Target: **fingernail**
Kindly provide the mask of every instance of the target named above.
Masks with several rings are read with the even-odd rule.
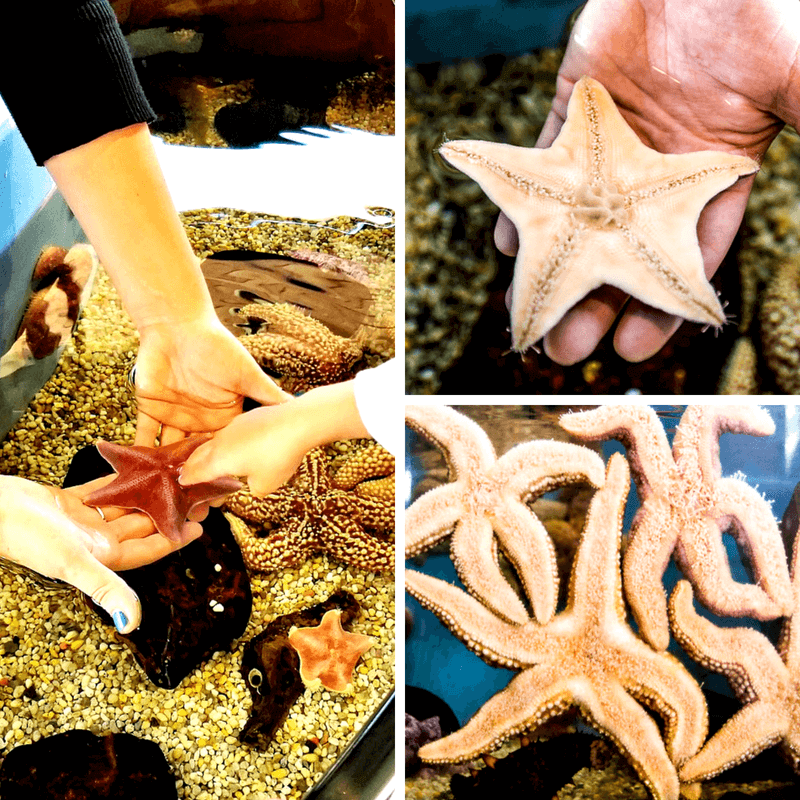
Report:
[[[112,619],[116,628],[118,632],[122,633],[128,624],[128,619],[124,612],[118,610],[112,613]]]

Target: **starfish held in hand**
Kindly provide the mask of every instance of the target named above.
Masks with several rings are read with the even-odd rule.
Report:
[[[604,284],[615,286],[646,303],[689,320],[719,326],[726,320],[721,304],[706,278],[696,229],[701,210],[716,195],[759,167],[751,158],[713,150],[665,155],[645,146],[623,118],[607,90],[597,81],[584,75],[574,87],[563,128],[550,148],[525,148],[483,141],[452,141],[440,146],[439,153],[450,163],[475,180],[514,224],[520,237],[512,287],[511,325],[513,349],[522,353],[537,342],[586,294]]]
[[[208,436],[194,436],[162,447],[124,446],[100,440],[96,446],[103,457],[113,468],[118,475],[109,484],[91,493],[83,502],[90,506],[110,506],[139,510],[150,516],[160,533],[172,541],[181,541],[183,526],[190,511],[197,506],[226,496],[242,488],[243,484],[234,478],[224,477],[208,482],[185,486],[179,484],[180,469],[191,453],[207,440]]]

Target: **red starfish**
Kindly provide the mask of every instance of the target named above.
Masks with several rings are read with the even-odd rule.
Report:
[[[364,635],[351,633],[344,630],[341,624],[341,609],[334,609],[326,612],[319,626],[304,628],[292,628],[288,638],[290,644],[298,653],[300,660],[300,674],[304,683],[312,688],[316,688],[319,684],[333,691],[344,692],[352,682],[352,674],[358,660],[373,644],[372,638]]]
[[[195,449],[208,440],[208,436],[194,436],[169,445],[156,448],[141,446],[123,446],[100,440],[96,447],[117,473],[117,477],[106,486],[91,493],[83,502],[90,506],[112,506],[139,510],[150,516],[160,533],[173,541],[181,541],[181,532],[189,511],[197,505],[215,500],[243,488],[243,483],[233,478],[226,477],[183,487],[179,482],[180,468]]]

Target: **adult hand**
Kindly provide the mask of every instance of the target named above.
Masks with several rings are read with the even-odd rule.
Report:
[[[260,368],[252,357],[228,330],[215,317],[191,321],[152,324],[140,329],[140,346],[136,367],[135,381],[138,410],[135,444],[152,447],[162,425],[160,444],[170,444],[190,433],[215,431],[225,426],[242,412],[243,397],[247,396],[267,406],[290,399]]]
[[[158,560],[200,536],[203,530],[198,522],[187,522],[184,540],[178,545],[157,532],[151,520],[143,514],[109,507],[103,509],[105,521],[95,508],[85,506],[81,499],[113,478],[108,477],[66,490],[40,484],[13,476],[0,476],[0,556],[25,566],[45,576],[66,581],[91,597],[112,616],[118,631],[127,633],[139,626],[141,619],[141,609],[137,596],[115,571],[135,568]]]
[[[608,89],[626,120],[648,146],[665,153],[681,153],[709,149],[747,155],[759,162],[785,121],[797,127],[800,122],[800,82],[796,79],[800,49],[800,4],[776,0],[718,2],[714,0],[589,0],[574,26],[557,81],[557,94],[536,146],[549,147],[562,127],[571,90],[583,74],[597,79]],[[621,290],[603,285],[572,308],[544,339],[545,352],[556,362],[570,365],[588,356],[613,323],[628,298]],[[713,199],[700,214],[698,234],[707,277],[711,277],[719,266],[739,226],[755,176],[747,176]],[[632,298],[625,309],[614,336],[615,350],[628,361],[641,361],[658,352],[680,325],[682,320]],[[513,256],[518,248],[516,230],[502,213],[495,230],[495,243],[502,252]],[[506,300],[510,308],[510,288]]]

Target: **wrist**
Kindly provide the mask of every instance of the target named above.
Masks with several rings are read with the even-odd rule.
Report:
[[[301,413],[297,415],[302,430],[299,435],[308,449],[342,439],[357,438],[369,436],[358,412],[354,394],[354,380],[315,388],[295,400]]]

